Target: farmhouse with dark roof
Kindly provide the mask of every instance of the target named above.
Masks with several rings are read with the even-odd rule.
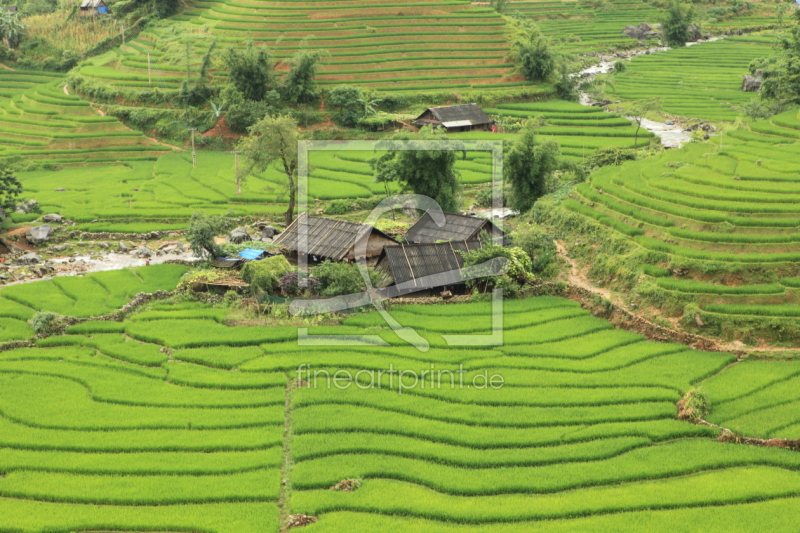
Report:
[[[444,128],[448,133],[479,130],[480,131],[490,131],[494,122],[477,104],[463,104],[465,105],[442,106],[429,108],[413,121],[413,125],[418,127],[431,126],[435,128]]]

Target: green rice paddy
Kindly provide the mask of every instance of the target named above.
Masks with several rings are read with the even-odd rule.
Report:
[[[157,303],[110,328],[93,329],[91,322],[74,326],[64,335],[37,340],[38,347],[0,352],[0,507],[8,531],[200,531],[230,533],[278,531],[288,514],[306,514],[318,518],[309,531],[419,530],[432,531],[645,531],[673,529],[715,531],[734,520],[740,528],[792,522],[800,486],[800,456],[791,451],[714,442],[719,430],[676,420],[674,403],[692,386],[700,383],[712,397],[711,419],[752,435],[798,437],[794,364],[738,363],[733,355],[690,350],[681,345],[649,342],[639,335],[614,329],[567,299],[544,297],[506,301],[504,345],[453,347],[444,343],[441,333],[489,334],[491,305],[485,303],[393,306],[394,317],[426,338],[434,348],[422,352],[400,340],[372,313],[356,313],[336,327],[311,326],[309,334],[378,334],[389,346],[297,346],[296,327],[245,328],[225,325],[226,310],[199,303]],[[362,480],[355,492],[334,492],[330,487],[345,479]],[[170,278],[161,266],[135,271],[144,278]],[[349,371],[340,388],[327,386],[325,375]],[[441,378],[413,387],[410,370]],[[25,285],[33,294],[48,293],[49,281]],[[296,382],[300,364],[309,365],[301,383]],[[390,367],[404,375],[375,374]],[[15,316],[11,305],[3,323]],[[44,300],[40,308],[59,307]]]

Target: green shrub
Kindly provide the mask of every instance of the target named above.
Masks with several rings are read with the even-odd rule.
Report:
[[[59,316],[55,313],[44,311],[38,311],[28,322],[36,335],[51,333],[54,330],[55,322]]]
[[[283,255],[276,255],[265,259],[248,262],[243,268],[241,273],[244,280],[251,285],[251,289],[269,292],[273,292],[277,289],[280,278],[293,268]]]
[[[348,263],[336,263],[327,260],[311,269],[312,276],[318,279],[320,283],[319,293],[323,296],[330,297],[357,293],[366,289],[366,285],[357,265]],[[381,278],[381,274],[369,269],[369,275],[372,285],[375,286]]]

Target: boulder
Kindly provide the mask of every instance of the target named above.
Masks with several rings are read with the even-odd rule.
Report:
[[[637,26],[628,25],[622,30],[622,34],[637,40],[644,41],[653,38],[659,38],[661,30],[660,25],[650,25],[645,23],[641,23]]]
[[[237,227],[229,234],[228,238],[228,242],[236,244],[240,244],[246,242],[251,241],[252,239],[244,227]]]
[[[106,242],[100,242],[99,241],[98,246],[103,249],[107,249],[111,246]]]
[[[402,204],[403,215],[409,218],[417,218],[418,214],[417,213],[416,204],[413,200],[408,200]]]
[[[36,212],[39,210],[39,203],[35,200],[31,199],[21,203],[17,205],[16,212],[26,214]]]
[[[36,245],[40,245],[46,243],[50,238],[53,233],[53,228],[49,225],[45,224],[45,225],[40,226],[29,229],[26,234],[26,239],[29,244]]]
[[[128,252],[132,250],[133,249],[124,242],[125,241],[120,241],[118,247],[119,251],[124,253]]]
[[[48,223],[60,223],[63,221],[64,217],[59,214],[58,214],[52,213],[54,214],[49,214],[42,217],[43,222]]]
[[[54,246],[50,248],[51,252],[53,252],[58,253],[63,252],[69,247],[66,245],[57,245],[59,246]]]
[[[18,263],[24,265],[34,265],[40,262],[40,258],[37,254],[32,252],[21,256],[17,260]]]
[[[689,36],[689,42],[697,42],[703,40],[705,37],[699,26],[693,23],[687,27],[687,31]]]
[[[271,225],[267,225],[261,228],[261,240],[267,239],[271,239],[278,235],[279,231]]]
[[[762,84],[763,78],[763,74],[760,69],[755,71],[755,76],[745,75],[743,81],[741,88],[742,92],[756,92],[760,91]]]
[[[149,258],[153,256],[153,252],[148,246],[142,245],[131,253],[134,257],[142,259]]]

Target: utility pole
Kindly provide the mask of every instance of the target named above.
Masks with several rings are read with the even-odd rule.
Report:
[[[190,128],[191,134],[192,156],[192,161],[193,167],[196,167],[196,161],[195,140],[195,134],[196,128]]]
[[[149,87],[152,87],[151,68],[151,62],[150,53],[148,50],[147,54],[148,68],[148,79]]]
[[[237,196],[241,196],[241,182],[239,174],[239,155],[242,151],[232,151],[229,153],[233,153],[235,157],[235,180],[237,187]]]

